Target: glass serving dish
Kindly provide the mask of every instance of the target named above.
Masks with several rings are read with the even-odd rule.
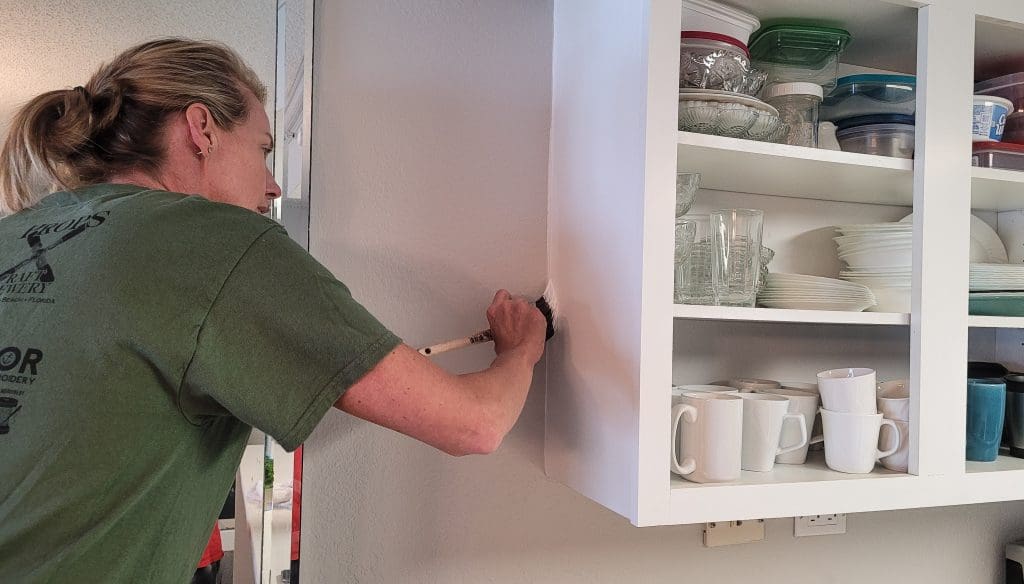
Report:
[[[766,78],[766,74],[751,67],[745,48],[734,39],[715,34],[696,31],[686,31],[681,33],[680,54],[680,88],[692,88],[722,90],[741,93],[752,96],[760,92]]]
[[[784,124],[777,114],[762,110],[740,103],[730,102],[708,101],[697,99],[685,99],[681,97],[679,103],[679,129],[683,131],[768,142],[778,142],[785,138],[788,133],[788,126]]]

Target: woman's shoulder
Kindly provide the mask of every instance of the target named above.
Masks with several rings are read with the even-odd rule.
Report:
[[[161,230],[178,230],[191,234],[202,233],[209,237],[217,239],[225,237],[240,236],[247,239],[258,236],[268,230],[282,227],[271,218],[238,206],[212,201],[197,195],[158,190],[140,190],[126,201],[132,208],[132,216],[149,228]]]

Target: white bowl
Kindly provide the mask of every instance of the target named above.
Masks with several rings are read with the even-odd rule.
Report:
[[[760,27],[760,21],[753,15],[711,0],[682,0],[682,9],[681,30],[688,31],[707,31],[726,35],[734,38],[746,45],[752,33]]]

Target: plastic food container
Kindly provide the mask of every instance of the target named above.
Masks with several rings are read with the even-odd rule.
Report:
[[[1008,115],[1012,110],[1014,104],[1008,99],[994,96],[982,95],[976,95],[974,98],[972,124],[972,138],[973,142],[1000,141],[1003,135]]]
[[[1001,141],[1005,143],[1024,143],[1024,112],[1013,112],[1008,115],[1002,139]]]
[[[737,39],[745,45],[749,42],[751,34],[760,27],[760,21],[753,15],[711,0],[682,0],[682,22],[681,31],[708,31],[728,36]]]
[[[903,75],[883,75],[869,74],[848,76],[839,79],[835,88],[823,102],[820,111],[821,119],[831,121],[840,120],[860,116],[882,114],[914,115],[916,110],[916,77]]]
[[[915,126],[911,123],[904,123],[913,119],[906,116],[866,116],[842,121],[836,135],[843,151],[901,158],[913,158],[915,133]]]
[[[1007,75],[984,81],[975,84],[975,94],[996,96],[1008,99],[1012,102],[1014,110],[1024,110],[1024,72]]]
[[[765,74],[751,68],[745,45],[732,37],[704,31],[687,31],[681,33],[680,54],[680,88],[692,88],[722,90],[754,95],[759,92],[764,82]]]
[[[835,86],[838,68],[839,56],[850,40],[850,33],[842,29],[792,24],[780,24],[765,28],[754,37],[749,44],[750,53],[755,67],[768,73],[768,83],[808,82],[823,86],[827,90]]]
[[[771,85],[766,88],[762,96],[763,100],[777,109],[783,122],[789,126],[789,132],[784,143],[809,147],[817,147],[818,139],[817,131],[818,127],[818,107],[822,99],[823,91],[820,85],[809,83],[797,82]]]
[[[972,165],[982,167],[1024,171],[1024,145],[995,142],[974,142],[973,149]]]

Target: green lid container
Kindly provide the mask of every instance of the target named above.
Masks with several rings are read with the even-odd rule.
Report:
[[[824,67],[828,61],[836,59],[852,38],[848,31],[836,28],[796,24],[777,24],[764,28],[758,32],[749,44],[750,55],[753,60],[812,69]]]

